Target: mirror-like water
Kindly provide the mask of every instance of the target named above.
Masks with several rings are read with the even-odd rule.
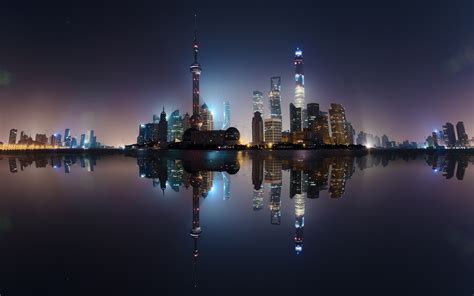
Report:
[[[223,152],[170,151],[133,155],[89,155],[45,154],[0,156],[0,295],[159,295],[192,293],[197,294],[236,294],[241,291],[264,295],[290,295],[294,293],[308,293],[315,295],[473,295],[474,288],[474,157],[466,155],[429,155],[417,153],[383,153],[367,155],[353,155],[345,153],[300,151],[290,152]]]

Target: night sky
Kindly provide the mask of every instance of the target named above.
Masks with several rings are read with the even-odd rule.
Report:
[[[384,133],[398,141],[408,139],[420,142],[433,130],[446,122],[464,121],[469,138],[474,135],[474,1],[325,1],[168,1],[127,1],[2,1],[0,8],[0,141],[7,142],[9,128],[17,128],[31,134],[60,132],[69,127],[75,137],[89,129],[94,129],[100,142],[111,145],[128,144],[136,141],[139,123],[151,122],[153,113],[158,114],[164,106],[168,114],[177,108],[183,113],[192,111],[191,80],[189,66],[192,62],[193,14],[197,10],[200,48],[199,60],[203,69],[201,77],[201,103],[206,102],[214,112],[216,121],[221,121],[223,99],[231,101],[232,124],[240,130],[244,141],[251,139],[252,90],[269,91],[271,76],[282,76],[282,103],[284,128],[289,129],[288,104],[294,101],[293,54],[297,46],[304,50],[306,102],[318,102],[325,111],[331,102],[342,103],[346,109],[347,118],[356,129],[380,135]],[[268,98],[264,105],[268,112]]]

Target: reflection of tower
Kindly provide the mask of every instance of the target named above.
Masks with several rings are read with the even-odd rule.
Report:
[[[8,159],[9,163],[9,167],[10,173],[16,173],[18,172],[16,158],[10,158]]]
[[[252,183],[254,187],[253,190],[253,209],[256,210],[261,210],[263,207],[264,187],[262,186],[263,178],[263,159],[261,159],[257,157],[256,157],[252,159]]]
[[[280,209],[281,205],[281,199],[282,177],[282,164],[281,160],[273,159],[272,158],[265,161],[265,182],[270,183],[270,201],[269,206],[271,214],[271,224],[280,225],[281,221],[281,213]]]
[[[169,182],[171,187],[175,192],[179,192],[180,187],[183,183],[183,179],[184,171],[181,160],[173,159],[175,160],[168,160],[168,172]]]
[[[200,92],[199,81],[201,73],[201,66],[198,62],[198,54],[199,48],[197,40],[196,14],[195,16],[195,30],[193,46],[194,60],[193,64],[191,64],[190,69],[192,75],[193,85],[192,83],[193,91],[193,113],[190,119],[190,126],[199,130],[202,125],[202,120],[200,116]]]
[[[213,180],[214,172],[212,171],[202,171],[201,173],[202,177],[202,181],[201,188],[200,187],[202,197],[207,197],[209,192],[212,190],[213,184]]]
[[[231,195],[230,194],[230,181],[229,177],[225,172],[221,172],[223,180],[223,199],[226,200],[230,199]]]
[[[353,164],[353,159],[349,158],[337,157],[333,161],[331,167],[331,174],[329,191],[331,194],[331,198],[339,198],[343,196],[345,189],[346,182],[352,175],[354,167]]]
[[[463,180],[466,168],[467,168],[468,164],[468,157],[466,156],[459,158],[456,173],[456,178],[459,180]]]
[[[304,217],[305,207],[305,203],[304,196],[302,193],[302,170],[294,170],[292,169],[290,173],[290,198],[294,198],[295,204],[295,234],[294,238],[295,244],[295,250],[296,254],[302,253],[303,241]]]
[[[200,190],[203,180],[201,175],[198,171],[198,173],[193,173],[190,178],[190,183],[193,189],[192,206],[192,228],[190,234],[193,239],[194,243],[193,256],[193,279],[194,287],[197,287],[197,261],[199,254],[198,244],[198,240],[202,232],[200,225],[200,206],[199,202],[200,194],[201,190]]]
[[[442,175],[446,177],[446,179],[449,179],[453,177],[454,175],[455,168],[456,164],[456,160],[453,158],[448,156],[447,155],[443,165],[443,170]]]

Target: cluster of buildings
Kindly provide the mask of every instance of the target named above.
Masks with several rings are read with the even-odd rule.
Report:
[[[222,125],[216,128],[213,114],[206,103],[200,105],[200,77],[202,70],[201,66],[198,61],[199,46],[197,40],[197,31],[195,31],[193,47],[194,62],[190,65],[190,69],[192,76],[192,115],[186,112],[183,116],[179,114],[179,109],[172,112],[168,120],[164,108],[159,117],[153,115],[153,122],[139,125],[139,134],[137,138],[137,147],[160,148],[166,148],[171,144],[178,145],[174,147],[225,147],[239,145],[240,133],[235,127],[230,126],[231,122],[230,111],[231,111],[230,102],[224,101],[224,113]]]
[[[57,148],[76,149],[80,148],[89,149],[100,148],[101,144],[98,142],[93,130],[90,130],[85,133],[80,135],[79,139],[71,135],[71,129],[65,129],[64,137],[59,133],[52,134],[49,137],[45,134],[36,134],[34,138],[22,131],[18,137],[18,129],[11,129],[9,135],[8,144],[3,147],[5,149],[12,148],[10,149],[26,148],[30,147],[32,148],[36,147],[41,148]]]
[[[292,144],[341,145],[349,145],[354,144],[355,131],[351,123],[347,121],[345,110],[342,104],[332,103],[328,112],[322,111],[318,103],[311,103],[305,104],[305,96],[303,58],[303,53],[301,49],[297,48],[295,52],[294,62],[295,74],[295,91],[294,102],[290,103],[289,107],[290,121],[290,131],[282,131],[281,86],[281,77],[270,77],[270,90],[268,94],[269,104],[269,110],[267,118],[263,119],[264,109],[264,96],[262,92],[256,89],[253,93],[252,143],[252,145],[260,146],[264,145],[270,147],[275,144],[286,143]]]
[[[426,138],[426,146],[434,148],[463,148],[470,147],[471,145],[469,138],[465,130],[464,122],[458,121],[455,128],[452,123],[448,122],[444,125],[443,125],[441,130],[434,130],[431,135]]]
[[[395,142],[397,141],[390,140],[388,136],[384,134],[380,137],[375,135],[361,131],[357,134],[356,143],[357,145],[361,145],[365,146],[369,148],[384,148],[388,149],[392,148],[415,149],[421,146],[413,141],[406,140],[400,143]]]

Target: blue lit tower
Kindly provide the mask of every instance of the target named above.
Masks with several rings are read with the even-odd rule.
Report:
[[[195,14],[195,27],[193,47],[194,58],[194,62],[190,66],[190,70],[192,74],[193,86],[193,113],[190,119],[190,124],[191,128],[201,129],[202,124],[202,120],[200,116],[200,95],[199,82],[201,71],[201,66],[198,62],[198,54],[199,48],[197,40],[197,33],[196,18]]]
[[[295,52],[294,62],[295,70],[295,104],[296,108],[301,108],[302,114],[306,113],[302,111],[305,109],[305,94],[304,81],[303,58],[303,54],[301,49],[297,48]],[[306,118],[304,115],[302,118],[302,127],[305,127],[304,124]]]
[[[278,77],[271,77],[271,88],[269,93],[270,113],[270,117],[273,118],[281,119],[282,118],[281,111],[281,77],[276,76]]]

